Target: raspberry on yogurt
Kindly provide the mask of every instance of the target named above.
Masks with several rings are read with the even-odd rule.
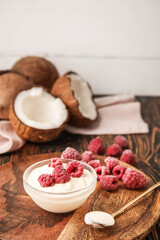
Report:
[[[69,181],[70,180],[70,176],[66,170],[64,169],[62,165],[59,165],[55,167],[53,171],[52,176],[56,184],[57,183],[65,183]]]
[[[54,181],[53,177],[49,174],[41,174],[38,178],[39,184],[40,182],[41,187],[46,187],[53,186],[54,185]]]
[[[68,163],[67,162],[66,169],[66,170],[71,177],[75,178],[79,178],[83,173],[84,168],[80,162],[78,161],[73,161]]]
[[[61,158],[53,158],[52,157],[51,162],[48,163],[48,167],[53,167],[53,168],[59,165],[62,165],[62,163],[60,159]]]

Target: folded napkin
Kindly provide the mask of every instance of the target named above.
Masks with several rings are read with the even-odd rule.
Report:
[[[118,95],[114,96],[109,96],[100,98],[96,98],[94,99],[96,103],[98,109],[99,115],[98,119],[90,126],[89,127],[81,128],[73,127],[69,125],[66,126],[65,130],[72,133],[76,134],[91,135],[116,134],[127,134],[144,133],[148,133],[149,131],[148,124],[144,122],[141,116],[141,106],[139,102],[135,101],[135,99],[134,95]]]
[[[25,141],[23,140],[16,134],[9,121],[0,121],[0,154],[6,153],[7,152],[11,152],[16,150],[22,147],[25,143]]]

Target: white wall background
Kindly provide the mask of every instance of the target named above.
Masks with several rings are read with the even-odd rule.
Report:
[[[34,55],[43,56],[55,63],[61,75],[68,70],[73,70],[79,72],[92,86],[94,93],[105,93],[109,94],[120,93],[134,93],[138,95],[160,95],[160,0],[62,0],[0,0],[0,69],[5,69],[11,67],[16,60],[25,55]]]

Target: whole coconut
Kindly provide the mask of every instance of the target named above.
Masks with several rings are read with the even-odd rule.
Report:
[[[45,59],[41,57],[32,56],[28,56],[20,59],[13,65],[12,70],[16,71],[24,75],[36,86],[41,86],[45,88],[50,91],[50,90],[52,86],[55,81],[59,76],[58,72],[56,68],[52,63]]]
[[[1,71],[0,74],[0,119],[9,119],[9,107],[10,103],[20,91],[31,88],[32,87],[32,83],[29,81],[23,76],[17,73],[12,72],[12,71],[7,70],[5,71]]]

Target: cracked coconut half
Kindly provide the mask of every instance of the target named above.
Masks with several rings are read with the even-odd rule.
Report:
[[[65,103],[69,110],[70,114],[69,124],[74,126],[81,127],[85,127],[89,126],[97,119],[98,115],[97,109],[95,104],[93,100],[92,93],[91,89],[87,82],[82,79],[78,74],[71,72],[70,72],[62,76],[56,80],[56,81],[53,85],[51,90],[51,94],[56,97],[58,97]]]
[[[66,123],[68,120],[68,112],[63,102],[58,98],[53,97],[52,95],[47,92],[42,88],[38,87],[35,87],[28,90],[22,91],[18,94],[10,106],[10,112],[9,116],[12,125],[18,135],[25,140],[33,142],[43,142],[50,141],[58,137],[64,128]]]

